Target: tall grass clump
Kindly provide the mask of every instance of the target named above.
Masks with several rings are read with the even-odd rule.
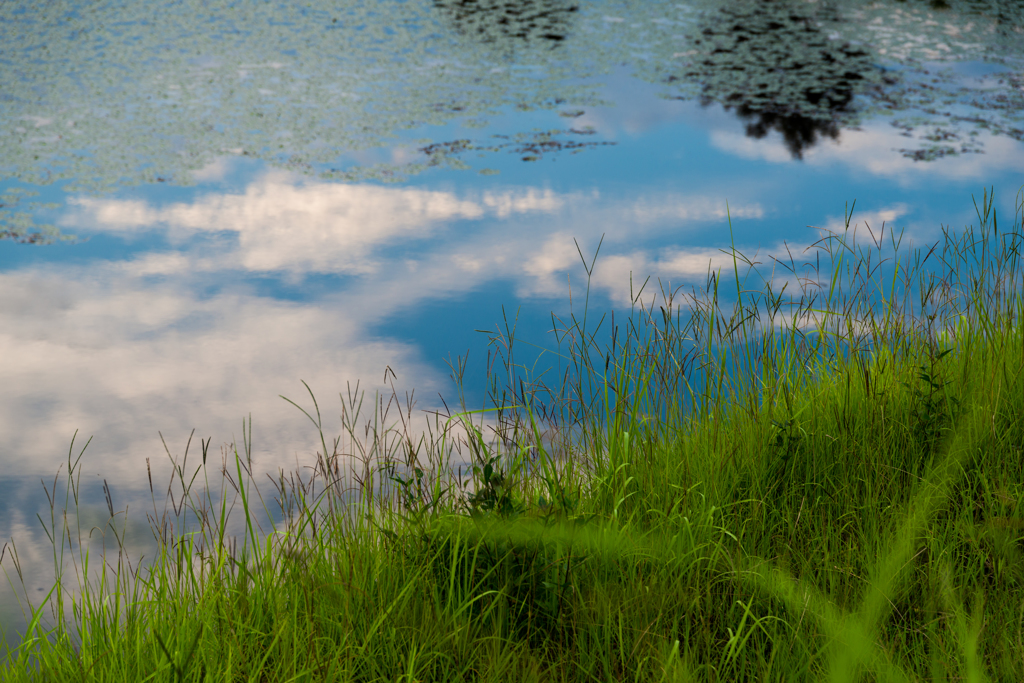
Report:
[[[277,477],[266,499],[256,484],[248,437],[214,464],[205,440],[199,465],[175,461],[173,483],[162,509],[154,492],[150,520],[158,553],[144,564],[132,564],[111,524],[112,551],[96,558],[75,535],[76,461],[69,456],[63,502],[54,483],[48,524],[58,581],[43,603],[25,602],[30,628],[3,661],[3,680],[334,681],[1024,681],[1024,343],[1020,221],[1002,228],[985,192],[974,225],[918,250],[881,225],[825,234],[803,254],[763,262],[731,250],[732,270],[709,273],[704,289],[636,288],[632,310],[617,318],[595,316],[587,302],[552,322],[556,337],[548,362],[526,368],[512,321],[492,334],[487,403],[432,414],[425,429],[416,428],[412,402],[378,401],[366,421],[358,388],[342,396],[342,438],[329,439],[315,398],[296,403],[320,433],[321,449],[310,468]],[[17,583],[19,567],[10,545],[4,570]]]

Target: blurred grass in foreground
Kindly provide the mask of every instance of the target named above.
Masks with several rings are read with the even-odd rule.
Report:
[[[345,440],[328,441],[315,399],[304,410],[320,431],[322,450],[309,470],[280,474],[271,499],[253,481],[248,439],[214,467],[203,441],[202,465],[189,470],[183,458],[161,511],[154,493],[150,522],[160,553],[140,566],[119,547],[126,521],[108,500],[110,551],[91,555],[77,519],[77,460],[54,483],[48,527],[58,581],[42,605],[25,601],[30,628],[1,664],[3,680],[220,681],[851,681],[1024,680],[1024,342],[1020,222],[1001,230],[987,193],[978,207],[979,226],[954,233],[927,251],[902,249],[898,236],[880,229],[824,235],[799,261],[773,260],[770,270],[734,251],[734,271],[710,274],[703,291],[663,290],[649,302],[637,291],[632,312],[618,323],[586,311],[553,321],[558,340],[550,372],[536,377],[516,361],[514,324],[494,334],[488,405],[433,415],[425,432],[416,432],[411,403],[377,401],[367,422],[358,390],[342,397]],[[2,564],[10,582],[20,582],[16,548],[8,543]]]

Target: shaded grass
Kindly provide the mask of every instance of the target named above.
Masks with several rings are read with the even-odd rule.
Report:
[[[320,433],[322,449],[310,471],[279,474],[270,506],[254,484],[248,437],[215,468],[203,441],[200,467],[175,462],[177,494],[149,516],[160,553],[146,565],[132,565],[111,523],[115,550],[99,559],[108,570],[93,572],[87,544],[73,538],[77,461],[69,455],[63,504],[54,483],[49,523],[58,580],[46,602],[35,606],[26,636],[4,661],[4,680],[671,681],[808,681],[1024,680],[1024,345],[1020,225],[1000,231],[987,192],[978,208],[979,223],[922,252],[906,248],[886,230],[823,235],[805,262],[773,260],[770,268],[735,251],[732,273],[710,273],[703,291],[662,290],[651,300],[640,286],[628,317],[595,319],[585,300],[580,314],[552,320],[558,340],[549,371],[536,376],[518,362],[514,321],[494,333],[488,405],[432,415],[426,433],[415,432],[412,403],[378,402],[366,423],[358,389],[342,397],[344,439],[329,441],[314,397],[302,408]]]

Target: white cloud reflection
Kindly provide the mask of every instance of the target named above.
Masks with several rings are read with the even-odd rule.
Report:
[[[596,264],[590,282],[591,288],[607,296],[615,305],[628,307],[643,292],[642,300],[648,304],[661,293],[663,288],[666,293],[678,287],[703,287],[709,275],[718,272],[732,272],[735,263],[729,249],[709,248],[682,248],[670,246],[651,250],[633,250],[628,253],[602,256]],[[529,278],[522,281],[518,294],[524,296],[566,297],[571,283],[574,292],[579,292],[585,283],[581,278],[580,257],[572,236],[564,233],[551,237],[545,244],[545,248],[525,265]],[[757,258],[761,263],[769,262],[772,255],[781,259],[788,253],[786,245],[781,243],[757,253]],[[741,259],[738,263],[741,273],[746,269]],[[801,252],[805,245],[789,248]]]
[[[1003,172],[1024,172],[1024,144],[1011,138],[982,132],[976,136],[984,152],[959,154],[924,162],[904,156],[900,150],[913,146],[913,141],[902,135],[899,129],[884,121],[865,123],[860,129],[844,129],[837,140],[824,139],[804,152],[803,161],[793,159],[780,134],[773,132],[762,139],[753,139],[738,130],[723,127],[710,131],[710,141],[716,148],[742,158],[760,160],[781,164],[805,164],[819,167],[842,165],[868,172],[873,176],[892,179],[904,186],[935,177],[950,180],[983,180]]]
[[[539,242],[569,224],[575,236],[584,238],[610,232],[624,239],[641,230],[646,236],[665,228],[677,232],[683,226],[765,216],[760,203],[726,203],[725,199],[671,192],[650,193],[627,199],[603,198],[598,192],[563,194],[535,187],[515,187],[459,196],[455,192],[358,184],[307,182],[304,178],[274,171],[251,183],[243,193],[209,193],[191,202],[156,206],[145,201],[78,197],[68,201],[72,209],[61,221],[62,226],[99,232],[126,233],[165,228],[174,241],[185,242],[196,233],[235,233],[237,245],[216,255],[148,254],[121,266],[136,275],[166,275],[187,270],[219,270],[235,268],[258,272],[327,273],[369,275],[383,269],[389,281],[395,279],[395,263],[379,254],[383,247],[431,243],[420,252],[459,271],[475,272],[487,265],[490,276],[534,276],[530,258],[554,258]],[[456,222],[474,220],[473,237],[444,238]],[[404,266],[420,268],[420,257],[406,260]],[[480,227],[481,221],[490,221],[490,229]],[[506,246],[495,249],[495,238]]]
[[[252,413],[260,469],[294,468],[296,455],[305,463],[314,450],[316,436],[299,412],[278,397],[281,393],[304,402],[303,378],[330,406],[328,416],[337,412],[330,398],[358,379],[371,391],[380,387],[385,367],[391,366],[399,376],[398,388],[415,388],[429,396],[445,384],[439,372],[422,362],[417,349],[400,342],[372,337],[340,296],[311,303],[291,303],[239,292],[203,297],[185,288],[147,283],[109,263],[82,269],[31,269],[0,275],[0,286],[6,291],[0,309],[5,325],[0,337],[5,392],[0,393],[0,433],[4,434],[4,458],[0,459],[0,474],[51,476],[65,459],[72,435],[95,436],[85,461],[87,473],[100,473],[114,484],[142,487],[146,479],[145,458],[163,466],[165,457],[156,431],[161,429],[176,450],[194,427],[200,436],[214,436],[215,445],[240,435],[242,416]]]
[[[190,204],[180,202],[159,209],[139,200],[107,200],[78,197],[68,202],[78,210],[61,221],[67,227],[85,227],[101,231],[132,231],[164,225],[180,240],[195,232],[235,232],[238,236],[237,264],[251,271],[292,271],[304,273],[369,273],[381,265],[369,259],[375,247],[431,237],[454,221],[492,216],[503,219],[516,214],[557,211],[566,201],[549,190],[526,189],[520,191],[488,192],[475,199],[463,199],[450,192],[402,188],[300,181],[294,176],[272,171],[250,185],[243,194],[209,194]]]
[[[561,194],[538,187],[514,187],[467,194],[428,189],[321,183],[271,171],[238,193],[208,193],[192,201],[158,205],[142,200],[78,198],[69,204],[64,224],[115,235],[164,229],[174,239],[159,251],[139,250],[130,259],[92,261],[86,266],[37,265],[0,274],[1,353],[7,361],[1,373],[6,392],[0,395],[0,433],[6,434],[0,474],[51,474],[63,460],[72,434],[96,435],[91,450],[95,469],[120,485],[140,486],[145,479],[145,457],[163,460],[157,429],[179,443],[194,426],[200,434],[227,441],[240,430],[240,417],[252,413],[259,451],[269,469],[293,465],[295,456],[315,451],[315,437],[300,414],[278,395],[302,396],[301,378],[328,397],[358,379],[371,390],[380,388],[385,366],[397,371],[401,388],[413,388],[423,398],[451,388],[437,359],[423,359],[418,349],[373,332],[380,321],[421,304],[468,295],[487,284],[506,280],[521,297],[543,297],[564,304],[569,276],[580,285],[581,260],[572,234],[587,252],[606,231],[617,235],[604,250],[595,283],[617,302],[628,300],[630,272],[700,280],[723,256],[714,250],[673,248],[648,256],[621,226],[633,225],[647,237],[665,229],[682,238],[687,228],[725,221],[725,200],[667,192],[628,198],[603,197],[598,193]],[[252,291],[238,274],[275,272],[286,281],[308,272],[350,275],[339,291],[292,302]],[[761,217],[764,211],[757,203],[738,203],[730,209],[733,217]],[[226,233],[230,239],[194,240],[203,233]],[[459,221],[473,221],[472,229],[455,229]]]

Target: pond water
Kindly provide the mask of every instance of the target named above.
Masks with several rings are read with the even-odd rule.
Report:
[[[702,286],[709,270],[731,267],[729,244],[760,259],[805,250],[825,229],[842,230],[845,206],[856,199],[855,224],[897,230],[918,245],[976,221],[972,197],[993,186],[1000,215],[1012,216],[1024,176],[1024,5],[1000,0],[745,0],[673,2],[642,0],[380,0],[376,2],[234,3],[4,3],[0,8],[0,113],[0,538],[15,540],[30,596],[52,583],[51,548],[35,516],[47,507],[40,479],[50,479],[90,436],[82,463],[83,507],[105,516],[104,481],[116,509],[145,509],[149,494],[147,463],[166,465],[164,445],[180,456],[191,431],[218,444],[241,438],[242,419],[251,415],[255,459],[266,472],[307,462],[319,439],[305,418],[280,395],[304,401],[306,380],[321,402],[329,432],[349,382],[369,391],[415,390],[419,409],[430,410],[456,395],[449,362],[468,353],[465,389],[473,401],[483,397],[488,331],[519,315],[519,338],[549,344],[552,312],[566,314],[571,287],[577,307],[587,279],[580,259],[600,247],[589,304],[598,311],[629,308],[631,280]],[[0,623],[21,619],[12,590],[0,587]]]

